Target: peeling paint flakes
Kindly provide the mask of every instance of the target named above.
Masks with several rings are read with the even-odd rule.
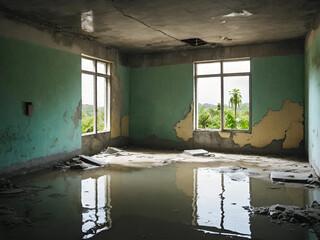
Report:
[[[177,137],[178,137],[184,140],[184,141],[188,141],[189,139],[193,137],[193,103],[191,103],[190,112],[186,115],[185,119],[179,121],[174,127],[174,129],[176,132]]]
[[[269,110],[262,120],[252,128],[252,133],[236,133],[233,138],[233,141],[241,147],[247,144],[250,144],[254,147],[262,148],[268,145],[274,140],[286,139],[285,140],[282,147],[287,148],[292,148],[298,146],[303,138],[303,130],[301,136],[301,128],[303,129],[303,107],[298,103],[294,103],[289,100],[286,100],[283,105],[282,109],[278,111]]]

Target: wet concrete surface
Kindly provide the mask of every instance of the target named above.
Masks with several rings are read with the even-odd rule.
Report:
[[[296,172],[311,171],[310,166],[305,162],[266,157],[218,154],[214,157],[207,158],[199,157],[195,158],[186,156],[179,152],[161,152],[151,151],[142,153],[138,150],[132,150],[132,155],[112,157],[107,167],[84,170],[47,170],[11,179],[11,184],[25,190],[18,194],[0,195],[0,239],[231,239],[317,239],[317,235],[311,227],[299,223],[277,222],[265,215],[252,214],[243,207],[256,207],[269,206],[277,204],[305,207],[315,201],[320,201],[320,190],[317,185],[284,183],[272,183],[269,179],[269,171],[280,168]]]

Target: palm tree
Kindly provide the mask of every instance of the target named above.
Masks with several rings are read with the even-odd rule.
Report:
[[[237,117],[237,107],[241,107],[240,106],[242,102],[242,96],[240,90],[241,89],[231,89],[233,90],[229,91],[230,98],[229,100],[229,104],[232,108],[233,106],[235,110],[235,120]]]

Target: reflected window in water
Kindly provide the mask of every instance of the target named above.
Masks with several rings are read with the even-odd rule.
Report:
[[[250,206],[250,196],[249,177],[243,173],[220,173],[213,169],[209,168],[199,168],[194,170],[194,186],[193,209],[193,225],[198,227],[198,229],[209,233],[211,232],[224,235],[250,237],[251,233],[250,228],[250,217],[247,211],[242,206]]]
[[[100,177],[96,179],[92,178],[85,179],[81,181],[81,191],[82,215],[82,231],[84,234],[83,239],[87,239],[92,237],[102,231],[110,229],[112,225],[111,214],[111,199],[110,195],[111,177],[110,175],[106,175]]]

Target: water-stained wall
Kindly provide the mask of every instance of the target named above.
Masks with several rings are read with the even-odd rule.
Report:
[[[69,158],[79,153],[94,154],[109,146],[122,144],[122,136],[128,135],[129,114],[128,77],[128,69],[122,66],[122,55],[114,49],[110,49],[96,42],[90,40],[68,35],[62,31],[57,32],[35,23],[27,23],[22,19],[17,19],[12,15],[9,19],[0,12],[0,111],[0,173],[12,172],[26,168],[38,168],[54,162]],[[111,132],[81,136],[81,53],[113,62],[111,86],[112,113]],[[33,115],[28,117],[25,113],[25,102],[33,102]]]
[[[44,47],[34,44],[11,39],[4,37],[0,37],[0,70],[1,74],[0,89],[0,104],[1,108],[0,129],[1,137],[0,152],[1,156],[0,167],[2,168],[14,163],[24,163],[32,159],[40,158],[62,153],[68,153],[81,150],[81,128],[80,124],[81,110],[81,101],[79,80],[80,78],[80,63],[81,59],[79,55],[58,50]],[[24,102],[32,102],[33,106],[33,115],[28,117],[25,113],[25,109]]]
[[[306,89],[305,99],[306,105],[306,118],[307,122],[306,131],[306,140],[307,138],[306,150],[307,150],[310,163],[312,164],[318,175],[320,175],[320,110],[320,105],[319,107],[320,99],[320,11],[315,18],[312,25],[310,30],[306,38],[305,53],[306,73],[305,89]]]
[[[251,58],[252,94],[252,131],[248,133],[193,130],[194,121],[193,102],[194,97],[193,86],[193,63],[162,66],[154,66],[156,61],[149,67],[131,68],[130,73],[130,138],[132,143],[179,148],[193,147],[221,151],[269,153],[303,153],[304,135],[304,57],[303,52],[299,54],[286,54],[282,56],[271,56],[267,54]]]

